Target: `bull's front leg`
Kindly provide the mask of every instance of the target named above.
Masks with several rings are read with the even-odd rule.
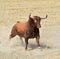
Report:
[[[40,46],[39,40],[40,38],[40,36],[37,36],[36,39],[37,45]]]
[[[28,38],[25,38],[25,44],[26,42],[25,50],[27,50],[28,42]]]

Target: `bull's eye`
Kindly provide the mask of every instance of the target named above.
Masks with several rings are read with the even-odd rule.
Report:
[[[38,21],[34,20],[35,23]]]

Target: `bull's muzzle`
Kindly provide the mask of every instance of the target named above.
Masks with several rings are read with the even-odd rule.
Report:
[[[37,28],[41,28],[41,25],[38,25]]]

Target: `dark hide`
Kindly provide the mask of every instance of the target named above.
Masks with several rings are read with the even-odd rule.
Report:
[[[36,43],[37,41],[38,46],[40,46],[39,41],[40,37],[39,32],[39,28],[41,27],[40,20],[41,22],[41,18],[37,16],[33,16],[35,17],[33,18],[30,17],[32,15],[29,15],[29,18],[27,22],[23,23],[21,23],[18,21],[13,27],[11,32],[10,39],[16,36],[17,35],[20,37],[24,37],[25,39],[26,46],[25,49],[27,50],[28,43],[28,39],[32,38],[36,38]]]

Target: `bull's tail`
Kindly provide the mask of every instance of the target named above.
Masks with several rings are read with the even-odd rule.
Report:
[[[13,25],[12,31],[11,29],[11,34],[9,35],[9,39],[10,39],[16,36],[17,34],[15,27]]]
[[[45,19],[49,16],[47,14],[45,18],[41,18],[41,19]]]

